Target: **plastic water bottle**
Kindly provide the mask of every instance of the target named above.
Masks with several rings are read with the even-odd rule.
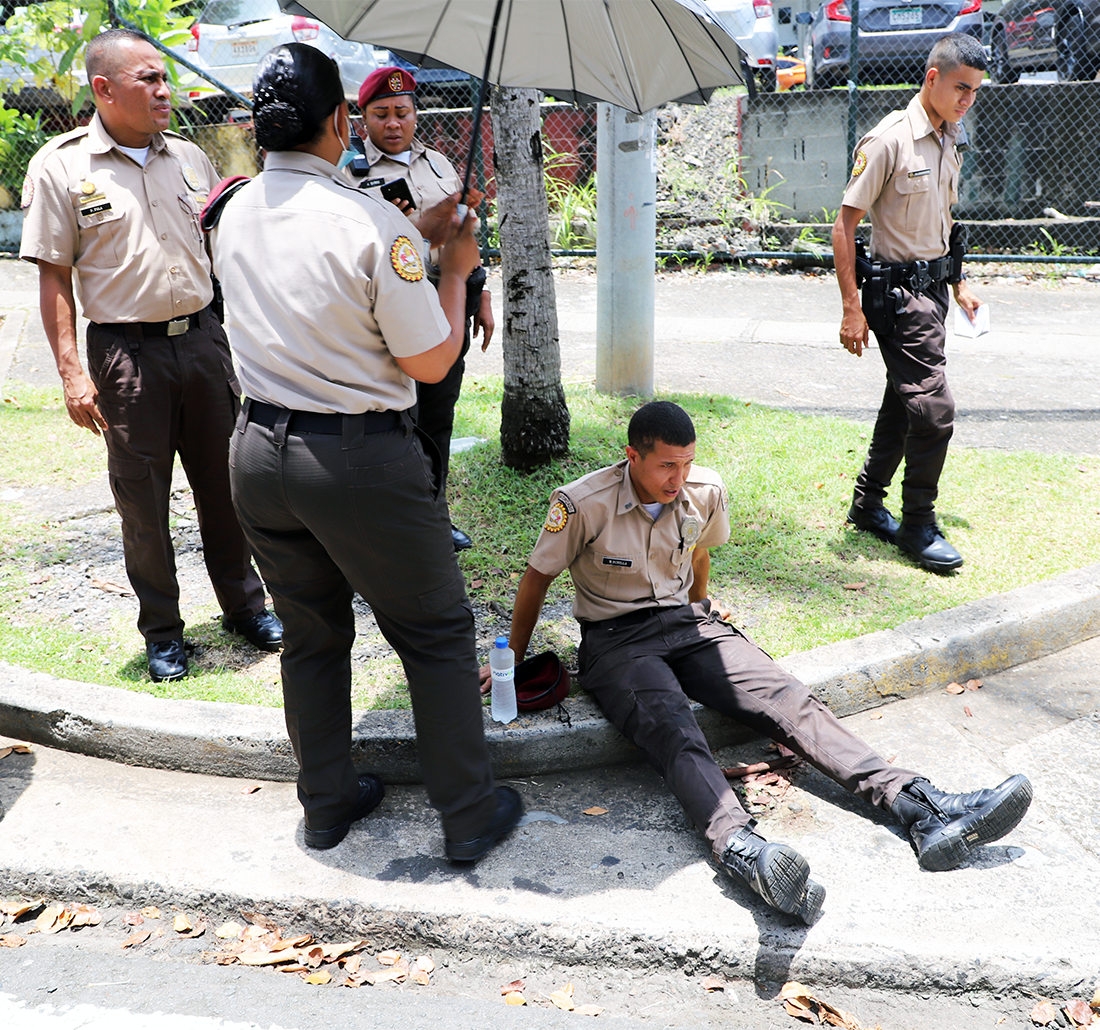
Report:
[[[503,723],[509,723],[517,717],[517,707],[514,676],[515,656],[507,637],[501,636],[496,639],[494,648],[490,652],[489,661],[491,672],[491,715],[494,720]]]

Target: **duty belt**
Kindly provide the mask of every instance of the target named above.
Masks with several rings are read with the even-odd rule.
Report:
[[[889,280],[890,286],[903,285],[915,294],[921,294],[934,283],[950,279],[952,270],[952,259],[950,254],[931,261],[920,260],[904,264],[891,264],[871,262],[872,275],[881,275]]]

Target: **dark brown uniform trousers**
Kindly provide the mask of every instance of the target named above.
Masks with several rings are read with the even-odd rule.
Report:
[[[455,407],[460,396],[465,367],[465,356],[469,349],[471,341],[471,327],[467,320],[462,349],[459,356],[445,377],[437,383],[417,383],[417,403],[409,412],[422,433],[430,439],[438,453],[438,463],[435,467],[436,480],[441,489],[445,488],[449,471],[450,446],[453,430]]]
[[[403,663],[412,702],[420,766],[430,803],[440,811],[446,838],[462,842],[482,834],[495,812],[494,782],[485,741],[472,611],[455,557],[445,510],[434,488],[429,463],[407,420],[397,429],[366,433],[364,416],[343,415],[340,433],[296,432],[293,417],[270,428],[248,420],[250,402],[246,401],[229,450],[234,503],[285,630],[281,664],[286,724],[299,766],[298,793],[310,829],[327,829],[343,821],[358,796],[357,774],[351,756],[351,649],[355,634],[353,590],[370,605],[378,626]]]
[[[868,510],[882,505],[892,478],[904,458],[905,466],[901,495],[903,520],[912,525],[932,524],[939,480],[953,431],[955,403],[945,378],[945,320],[948,309],[948,284],[940,280],[918,296],[902,288],[905,300],[904,312],[898,314],[892,335],[875,335],[887,370],[887,383],[864,466],[857,479],[854,491],[854,505]]]
[[[721,620],[706,601],[690,605],[644,610],[606,621],[582,623],[581,680],[612,723],[645,754],[718,855],[724,850],[728,837],[750,821],[717,763],[691,709],[690,700],[706,705],[790,749],[848,790],[887,811],[901,788],[918,777],[917,773],[894,767],[845,727],[802,683],[787,673],[741,632]]]
[[[184,334],[168,337],[164,329],[140,323],[87,326],[88,372],[98,392],[98,406],[109,427],[105,434],[110,484],[121,519],[126,570],[139,602],[138,629],[149,642],[181,638],[183,632],[174,552],[169,524],[169,504],[174,460],[177,452],[193,491],[207,571],[222,611],[234,619],[247,619],[264,609],[264,587],[252,566],[247,544],[232,506],[228,469],[228,447],[239,405],[239,391],[224,330],[207,308],[191,317],[192,326]]]

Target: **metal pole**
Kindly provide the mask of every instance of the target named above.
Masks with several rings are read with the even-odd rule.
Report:
[[[597,337],[596,388],[603,393],[651,396],[654,384],[654,291],[656,239],[656,113],[652,110],[640,116],[605,103],[598,104],[597,175]]]
[[[848,139],[847,154],[847,169],[850,176],[854,159],[854,152],[857,140],[856,127],[858,112],[858,93],[857,88],[859,80],[858,50],[859,0],[848,0],[851,18],[849,53],[848,110],[847,135]]]

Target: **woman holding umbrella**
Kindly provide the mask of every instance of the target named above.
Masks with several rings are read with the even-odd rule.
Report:
[[[396,66],[377,69],[363,81],[359,94],[359,104],[368,138],[363,144],[369,168],[359,187],[371,190],[404,179],[412,199],[392,200],[417,226],[428,211],[462,189],[462,180],[445,156],[428,148],[415,136],[417,117],[415,96],[416,84],[414,77]],[[436,444],[440,460],[438,477],[441,490],[445,490],[455,406],[459,397],[471,332],[467,325],[461,354],[444,379],[437,383],[423,383],[418,386],[418,406],[414,416],[421,430]],[[466,319],[472,318],[472,337],[482,333],[482,351],[488,349],[495,326],[489,292],[484,289],[485,269],[478,266],[467,280]],[[469,535],[452,525],[451,530],[455,551],[471,547]],[[438,259],[438,250],[432,250],[429,277],[436,281],[434,264]]]
[[[227,326],[246,399],[229,451],[234,505],[285,628],[282,674],[287,727],[299,766],[298,793],[305,812],[305,844],[316,849],[334,846],[383,799],[378,777],[357,774],[351,756],[350,649],[355,636],[352,597],[355,590],[370,604],[378,625],[403,662],[415,715],[419,761],[431,804],[441,812],[448,859],[478,860],[519,821],[523,803],[514,789],[494,784],[484,737],[472,614],[449,536],[446,511],[407,413],[415,399],[414,380],[436,382],[448,372],[463,345],[465,281],[479,259],[470,217],[441,251],[438,294],[425,279],[419,234],[401,213],[345,182],[337,172],[348,151],[350,125],[336,62],[311,46],[295,43],[276,47],[260,61],[253,86],[256,140],[267,152],[264,171],[226,202],[213,237],[214,265],[226,296]]]

